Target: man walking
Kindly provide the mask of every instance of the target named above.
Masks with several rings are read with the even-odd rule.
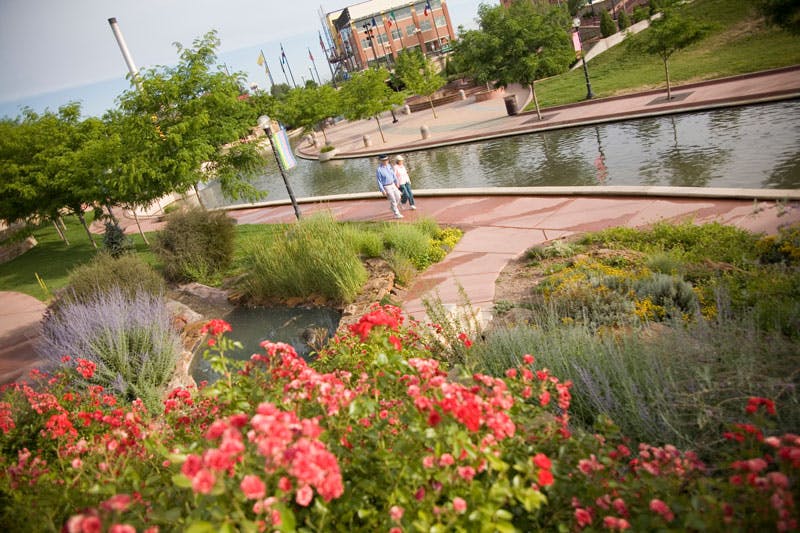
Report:
[[[388,200],[390,205],[391,210],[397,219],[403,218],[403,215],[399,212],[398,205],[401,195],[399,189],[399,184],[395,173],[390,163],[389,156],[384,154],[379,156],[379,165],[376,172],[377,183],[380,191]]]

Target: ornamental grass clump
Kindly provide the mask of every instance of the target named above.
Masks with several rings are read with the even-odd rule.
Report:
[[[99,385],[114,392],[128,402],[140,398],[150,409],[157,409],[165,386],[174,373],[177,358],[181,351],[180,336],[171,326],[171,318],[162,295],[139,292],[130,297],[117,287],[98,294],[90,301],[68,303],[60,307],[57,314],[52,314],[44,320],[38,352],[49,360],[53,367],[77,365],[79,360],[89,361],[95,368],[90,377],[82,375],[76,376],[76,385],[82,388]]]
[[[284,233],[277,236],[269,242],[256,244],[245,253],[240,267],[245,275],[239,286],[246,300],[257,303],[281,298],[320,296],[338,302],[350,302],[357,296],[367,278],[367,273],[353,245],[348,239],[348,231],[334,220],[332,215],[326,213],[305,218],[288,227]]]

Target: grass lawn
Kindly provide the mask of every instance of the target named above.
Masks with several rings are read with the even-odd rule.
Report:
[[[682,8],[689,15],[714,27],[708,36],[697,44],[675,53],[669,61],[671,83],[680,84],[724,77],[792,65],[800,64],[800,40],[783,30],[766,26],[763,19],[758,15],[752,2],[740,0],[696,0]],[[632,55],[622,43],[587,62],[593,92],[597,98],[608,97],[657,88],[667,88],[663,64],[657,56]],[[583,70],[578,69],[536,83],[537,95],[541,106],[551,106],[577,102],[585,99],[586,88]],[[531,104],[525,109],[534,109]]]

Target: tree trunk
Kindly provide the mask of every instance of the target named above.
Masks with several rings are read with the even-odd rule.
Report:
[[[530,92],[531,90],[533,97],[533,98],[535,105],[536,110],[538,119],[542,121],[542,117],[535,89],[535,81],[529,85]]]
[[[109,216],[114,223],[118,225],[119,223],[118,219],[114,215],[110,204],[106,203],[105,206],[108,212]]]
[[[85,219],[84,214],[82,209],[76,210],[76,214],[80,221],[91,243],[96,251],[98,247],[88,226]]]
[[[135,206],[134,205],[131,209],[133,213],[136,224],[140,234],[145,244],[145,245],[149,246],[150,244],[141,227],[140,222],[137,215]]]
[[[378,127],[383,143],[385,143],[387,142],[383,133],[379,118],[379,117],[376,113],[375,117]]]
[[[324,125],[324,121],[322,122],[320,126],[326,146],[328,143],[328,139],[325,130]]]
[[[60,221],[60,217],[56,218],[58,219],[53,219],[52,222],[59,236],[64,243],[68,246],[70,245],[70,244],[64,232],[60,226],[59,225],[58,221]]]
[[[435,105],[434,107],[432,96],[429,96],[429,100],[431,108],[432,109],[434,118],[436,119],[438,118],[435,109]]]
[[[664,61],[665,73],[667,85],[667,101],[671,100],[671,93],[670,78],[668,65],[668,61],[665,57]]]
[[[202,209],[206,209],[206,208],[199,194],[199,191],[197,187],[197,183],[193,184],[193,188],[196,196],[196,198],[199,204]]]

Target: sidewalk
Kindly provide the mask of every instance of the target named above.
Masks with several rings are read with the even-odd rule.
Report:
[[[542,109],[542,121],[533,110],[508,117],[503,97],[476,103],[473,97],[436,108],[438,118],[434,118],[430,107],[408,115],[396,112],[399,122],[393,125],[389,112],[380,119],[387,143],[382,142],[374,119],[340,123],[325,130],[329,141],[337,150],[336,159],[373,156],[382,153],[398,153],[554,129],[732,106],[800,98],[800,66],[672,87],[672,100],[666,101],[666,88],[623,96],[599,99],[573,104]],[[309,159],[316,159],[324,142],[319,134],[317,147],[304,141],[296,149],[297,156]],[[520,110],[530,101],[528,88],[511,85],[506,93],[516,95]],[[420,137],[423,124],[429,128],[430,137],[424,140]],[[366,148],[362,139],[366,134],[372,145]]]

